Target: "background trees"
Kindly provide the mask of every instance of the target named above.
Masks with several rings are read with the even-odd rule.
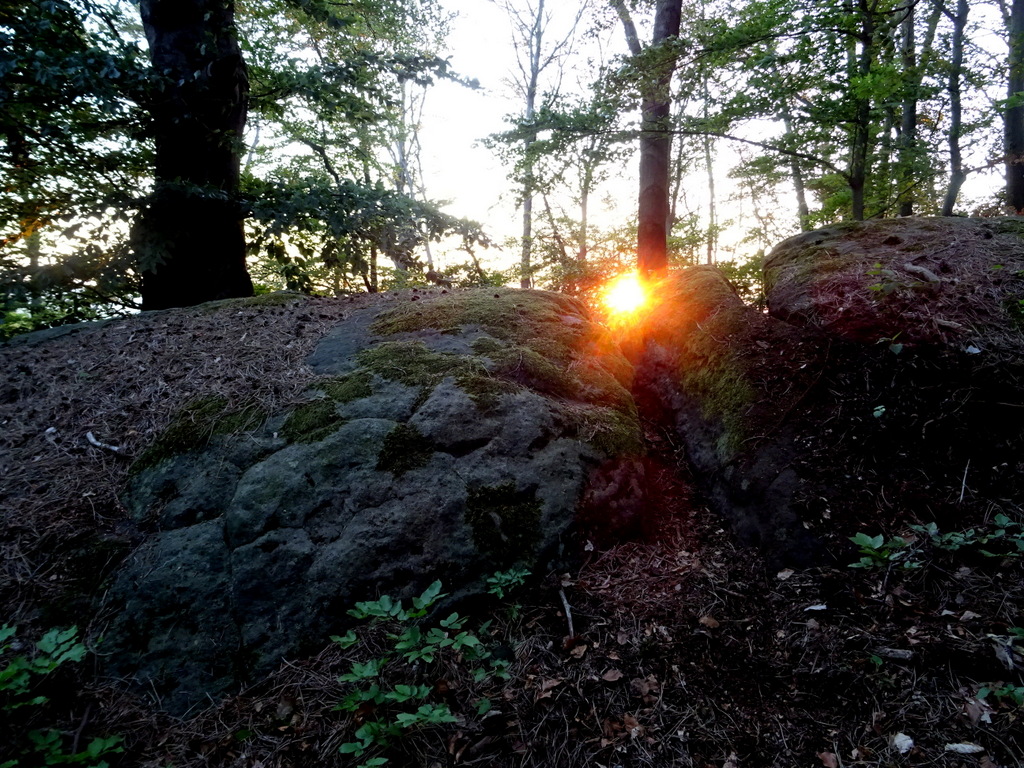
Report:
[[[474,249],[488,242],[479,227],[445,213],[419,177],[419,115],[434,83],[462,78],[448,63],[446,0],[237,0],[146,0],[19,0],[0,7],[0,289],[14,325],[82,319],[139,306],[157,307],[249,292],[247,268],[260,289],[279,287],[335,293],[427,281],[500,279],[481,264]],[[504,3],[517,28],[497,43],[520,50],[519,70],[507,87],[517,101],[507,128],[489,142],[509,163],[521,224],[514,236],[520,280],[574,291],[636,259],[637,238],[644,267],[749,255],[791,232],[844,218],[1022,209],[1021,4],[1015,0],[968,4],[944,0],[686,0],[589,0],[570,6],[526,1]],[[426,244],[441,240],[467,249],[462,268],[442,274]],[[649,195],[636,201],[638,158]],[[1005,167],[1005,186],[987,169]]]

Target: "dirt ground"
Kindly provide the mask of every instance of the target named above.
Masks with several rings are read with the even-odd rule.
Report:
[[[413,730],[406,737],[360,758],[387,757],[391,766],[595,767],[922,766],[1005,768],[1024,765],[1022,569],[1021,554],[1003,546],[1014,538],[1022,513],[1011,501],[980,508],[949,499],[950,510],[963,509],[955,530],[969,535],[958,549],[945,548],[881,502],[865,506],[860,528],[907,542],[868,568],[832,567],[797,571],[772,569],[756,550],[741,548],[696,492],[678,447],[658,424],[648,424],[650,498],[641,539],[587,552],[583,564],[566,573],[535,574],[525,587],[477,612],[468,625],[509,664],[507,679],[474,679],[471,661],[454,653],[412,666],[390,656],[392,683],[430,686],[429,702],[447,705],[457,721]],[[23,343],[0,348],[0,363],[7,374],[0,386],[0,604],[6,623],[20,626],[21,651],[47,627],[75,624],[87,632],[88,603],[137,538],[115,496],[132,461],[194,393],[216,388],[234,403],[281,407],[298,398],[310,380],[301,363],[321,335],[353,306],[345,301],[301,298],[272,305],[145,315],[86,331],[96,337],[85,354],[80,334],[64,335],[40,349]],[[373,714],[372,707],[350,712],[335,709],[353,687],[337,679],[354,664],[389,655],[388,625],[361,630],[360,642],[348,649],[327,642],[319,656],[285,662],[277,674],[244,692],[183,719],[171,718],[143,694],[95,677],[88,661],[62,666],[45,683],[46,706],[0,712],[15,733],[56,725],[76,752],[96,736],[121,735],[124,752],[104,757],[113,766],[357,766],[361,761],[338,751]],[[192,351],[192,334],[203,334],[210,352],[200,357]],[[146,371],[153,347],[160,349],[167,368]],[[0,764],[16,755],[10,743],[0,747]],[[397,301],[392,295],[354,301]]]

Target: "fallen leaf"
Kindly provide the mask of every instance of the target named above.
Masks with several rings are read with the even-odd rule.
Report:
[[[777,580],[784,581],[789,579],[794,573],[794,569],[784,569],[777,574]]]
[[[735,753],[731,753],[728,757],[723,765],[723,768],[739,768],[739,758]]]
[[[540,689],[536,697],[536,700],[552,697],[552,689],[563,683],[564,679],[542,679]]]
[[[821,752],[816,754],[826,768],[839,768],[840,764],[836,754],[829,752]]]
[[[584,644],[581,644],[576,646],[570,651],[570,655],[575,658],[578,659],[582,658],[588,650],[588,646]]]
[[[963,613],[960,617],[959,621],[964,622],[969,621],[975,619],[981,618],[980,614],[968,610]]]
[[[991,723],[991,719],[992,707],[985,701],[972,696],[964,702],[964,712],[974,726],[980,722]]]
[[[620,679],[624,676],[622,672],[618,670],[613,668],[608,670],[602,675],[602,679],[609,682],[614,682]]]
[[[985,751],[985,748],[973,743],[947,743],[945,746],[945,751],[960,754],[977,754]]]
[[[907,754],[914,746],[914,742],[912,738],[902,732],[894,735],[890,740],[891,746],[897,750],[901,754]]]
[[[703,616],[699,619],[699,623],[704,626],[713,629],[717,628],[721,625],[717,620],[710,616]]]
[[[644,727],[636,719],[627,713],[623,718],[623,723],[627,731],[631,737],[636,738],[644,735],[645,731]]]

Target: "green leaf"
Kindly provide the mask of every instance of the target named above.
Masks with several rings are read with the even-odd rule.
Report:
[[[348,649],[358,642],[358,638],[353,630],[349,630],[344,636],[334,635],[330,636],[331,640],[339,645],[343,649]]]
[[[419,597],[413,597],[412,602],[413,606],[418,610],[424,610],[430,607],[439,599],[445,596],[441,593],[442,585],[441,581],[437,580],[429,585]]]

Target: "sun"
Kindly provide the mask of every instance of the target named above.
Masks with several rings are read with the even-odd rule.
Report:
[[[603,290],[602,301],[606,309],[611,315],[618,316],[630,315],[643,307],[647,300],[646,290],[637,273],[633,272],[621,275],[610,282]]]

